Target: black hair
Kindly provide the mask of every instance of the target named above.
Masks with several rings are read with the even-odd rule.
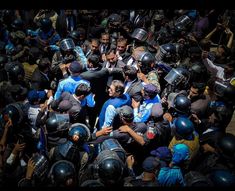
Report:
[[[135,67],[131,66],[129,66],[125,65],[124,68],[124,73],[127,77],[128,75],[128,78],[132,81],[136,79],[137,77],[137,71]]]
[[[45,57],[41,59],[40,60],[38,64],[38,67],[40,71],[44,71],[45,69],[49,67],[50,63],[50,62],[49,58]]]
[[[87,96],[89,93],[90,95],[91,89],[88,84],[84,83],[82,83],[78,85],[75,90],[75,95],[77,96],[81,96],[82,95]]]
[[[193,82],[192,85],[192,87],[198,89],[198,93],[201,94],[205,91],[206,85],[207,84],[203,83]]]
[[[92,63],[94,67],[96,67],[100,66],[99,63],[100,59],[99,61],[99,56],[95,54],[92,54],[88,56],[88,62],[91,62]]]

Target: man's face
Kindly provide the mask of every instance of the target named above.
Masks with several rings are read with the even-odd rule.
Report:
[[[124,42],[118,42],[117,45],[117,51],[119,51],[119,53],[122,53],[126,51],[126,46],[127,48],[126,42],[122,41]]]
[[[111,65],[116,63],[117,59],[116,53],[115,55],[112,51],[111,53],[106,56],[107,61],[111,64]]]
[[[95,52],[96,50],[97,52],[99,47],[97,42],[96,41],[92,41],[91,44],[91,51]]]
[[[103,35],[102,35],[100,40],[102,44],[107,44],[105,45],[109,44],[110,38],[111,37],[107,34]]]
[[[108,90],[109,95],[110,97],[114,97],[116,93],[114,85],[111,85]]]
[[[190,90],[188,98],[191,99],[194,97],[198,96],[199,95],[198,91],[199,90],[193,87],[191,87]]]

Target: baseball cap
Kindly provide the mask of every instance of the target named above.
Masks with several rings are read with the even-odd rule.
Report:
[[[144,160],[142,164],[142,168],[143,168],[145,172],[154,173],[159,167],[160,169],[160,161],[156,158],[151,156],[149,157],[148,157]]]
[[[150,154],[160,159],[161,160],[170,161],[172,157],[172,154],[170,150],[167,146],[161,146],[163,147],[159,147],[156,149],[151,151]]]
[[[177,144],[173,146],[173,149],[172,154],[173,152],[172,160],[173,164],[178,164],[189,159],[190,156],[189,151],[190,153],[189,148],[187,145],[180,143],[181,144]]]
[[[47,97],[47,93],[45,91],[31,90],[28,92],[28,96],[27,97],[29,102],[32,103],[36,101],[38,101],[45,100]]]
[[[134,118],[133,110],[130,106],[126,105],[123,106],[117,109],[118,112],[120,116],[124,118],[125,120],[132,121]]]

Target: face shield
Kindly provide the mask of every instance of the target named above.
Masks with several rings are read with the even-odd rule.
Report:
[[[35,168],[33,174],[33,176],[39,179],[43,179],[45,177],[47,172],[49,168],[49,162],[44,155],[42,155],[37,153],[32,157],[32,161],[33,160],[35,164]]]
[[[136,28],[131,35],[132,38],[142,42],[146,41],[148,37],[148,34],[146,30],[145,32],[145,30],[140,28]]]
[[[175,69],[173,67],[171,70],[164,78],[167,82],[168,83],[172,85],[177,85],[184,79],[184,75],[183,75]]]
[[[101,145],[101,149],[102,151],[104,150],[108,150],[115,151],[121,160],[124,162],[126,161],[126,153],[125,151],[118,141],[119,140],[113,139],[108,139],[104,141]]]
[[[75,45],[72,39],[70,38],[66,38],[68,39],[63,39],[60,43],[60,47],[63,52],[64,50],[64,52],[73,50],[75,47]]]
[[[191,19],[186,15],[184,15],[180,16],[175,22],[175,25],[178,30],[186,30],[188,26],[192,23]]]

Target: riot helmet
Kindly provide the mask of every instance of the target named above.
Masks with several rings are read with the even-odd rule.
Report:
[[[192,21],[189,16],[185,15],[183,15],[179,17],[175,22],[175,28],[177,32],[180,32],[185,31],[191,26],[192,22]]]
[[[102,150],[98,155],[95,161],[95,170],[96,174],[100,180],[105,186],[110,185],[118,184],[122,179],[124,169],[124,165],[123,163],[115,151],[107,150]]]
[[[192,122],[188,118],[184,117],[178,117],[175,122],[175,130],[176,136],[181,138],[186,139],[190,138],[190,137],[192,134],[194,130],[194,126]]]
[[[189,172],[185,174],[184,178],[186,185],[186,186],[195,187],[200,187],[204,186],[207,187],[212,186],[212,184],[210,180],[205,176],[199,172],[195,171],[189,171]]]
[[[179,94],[175,97],[173,107],[177,113],[182,114],[189,114],[191,109],[191,102],[186,95],[180,94]]]
[[[113,138],[109,139],[108,139],[104,141],[101,145],[101,151],[106,150],[108,150],[115,151],[119,157],[123,162],[124,164],[126,160],[126,153],[122,146],[120,144],[117,139],[111,139]]]
[[[169,43],[161,45],[156,55],[156,59],[159,61],[169,62],[175,60],[172,58],[174,58],[177,52],[176,51],[176,46],[172,43]]]
[[[222,169],[220,170],[216,170],[212,171],[212,172],[209,176],[209,177],[213,183],[213,186],[222,187],[230,187],[235,186],[235,175],[230,172],[229,170]]]
[[[61,132],[61,133],[65,131],[69,131],[68,130],[70,126],[70,121],[69,114],[63,114],[53,113],[46,121],[46,126],[48,134],[52,134]]]
[[[155,59],[153,55],[150,52],[142,51],[136,55],[136,59],[139,63],[139,67],[140,67],[142,73],[146,74],[152,70],[151,64],[154,63],[155,63]]]
[[[34,177],[38,179],[44,179],[47,173],[48,173],[49,167],[49,162],[47,158],[44,155],[37,153],[32,157],[32,161],[33,160],[35,164],[35,168],[33,174]]]
[[[225,101],[234,103],[235,89],[235,87],[230,83],[223,82],[217,81],[215,81],[214,87],[214,91],[217,96],[221,98]]]
[[[90,131],[88,127],[84,124],[80,123],[76,123],[74,124],[69,128],[68,137],[69,140],[76,144],[82,144],[87,141],[89,140],[90,136]]]
[[[227,133],[227,134],[222,137],[222,138],[218,140],[217,144],[219,155],[220,153],[222,157],[229,160],[234,161],[235,159],[235,136],[231,134]]]
[[[76,172],[74,164],[72,162],[65,160],[60,160],[53,164],[50,170],[49,175],[48,175],[50,180],[54,187],[55,186],[60,186],[65,187],[70,186],[74,186],[74,185],[76,182]]]
[[[80,39],[80,32],[76,30],[72,31],[68,34],[68,36],[66,37],[70,38],[74,39],[73,40],[78,42]]]
[[[121,23],[121,16],[115,13],[112,14],[108,16],[108,20],[107,24],[108,22],[108,26],[112,31],[110,32],[114,32],[116,28],[117,29],[118,29]]]
[[[196,62],[189,68],[190,76],[190,81],[193,82],[199,82],[206,81],[207,71],[206,67],[201,63],[200,62]]]
[[[21,64],[17,62],[12,62],[7,64],[6,63],[5,68],[8,73],[9,79],[13,82],[18,82],[23,80],[25,75],[25,72],[23,66],[19,65]]]
[[[3,109],[3,116],[6,116],[8,119],[8,117],[12,120],[13,126],[16,125],[20,124],[23,121],[24,117],[24,113],[22,107],[17,103],[13,103],[8,105]]]
[[[63,39],[60,43],[60,49],[65,52],[68,51],[70,51],[74,49],[75,47],[74,41],[70,38],[65,38],[67,39]]]
[[[172,68],[170,71],[164,78],[166,81],[168,83],[174,86],[176,86],[180,84],[186,84],[184,85],[188,84],[190,78],[190,74],[186,69],[182,68]]]
[[[0,55],[0,69],[4,68],[4,66],[8,61],[8,60],[7,56],[3,55]]]
[[[23,30],[24,26],[24,23],[22,19],[15,19],[11,25],[12,29],[16,31],[19,30]]]
[[[44,18],[40,20],[40,28],[43,32],[47,32],[45,33],[49,32],[52,27],[52,21],[48,18]]]
[[[132,38],[136,40],[141,42],[145,42],[146,41],[148,37],[148,33],[145,29],[141,28],[136,28],[131,35]]]

